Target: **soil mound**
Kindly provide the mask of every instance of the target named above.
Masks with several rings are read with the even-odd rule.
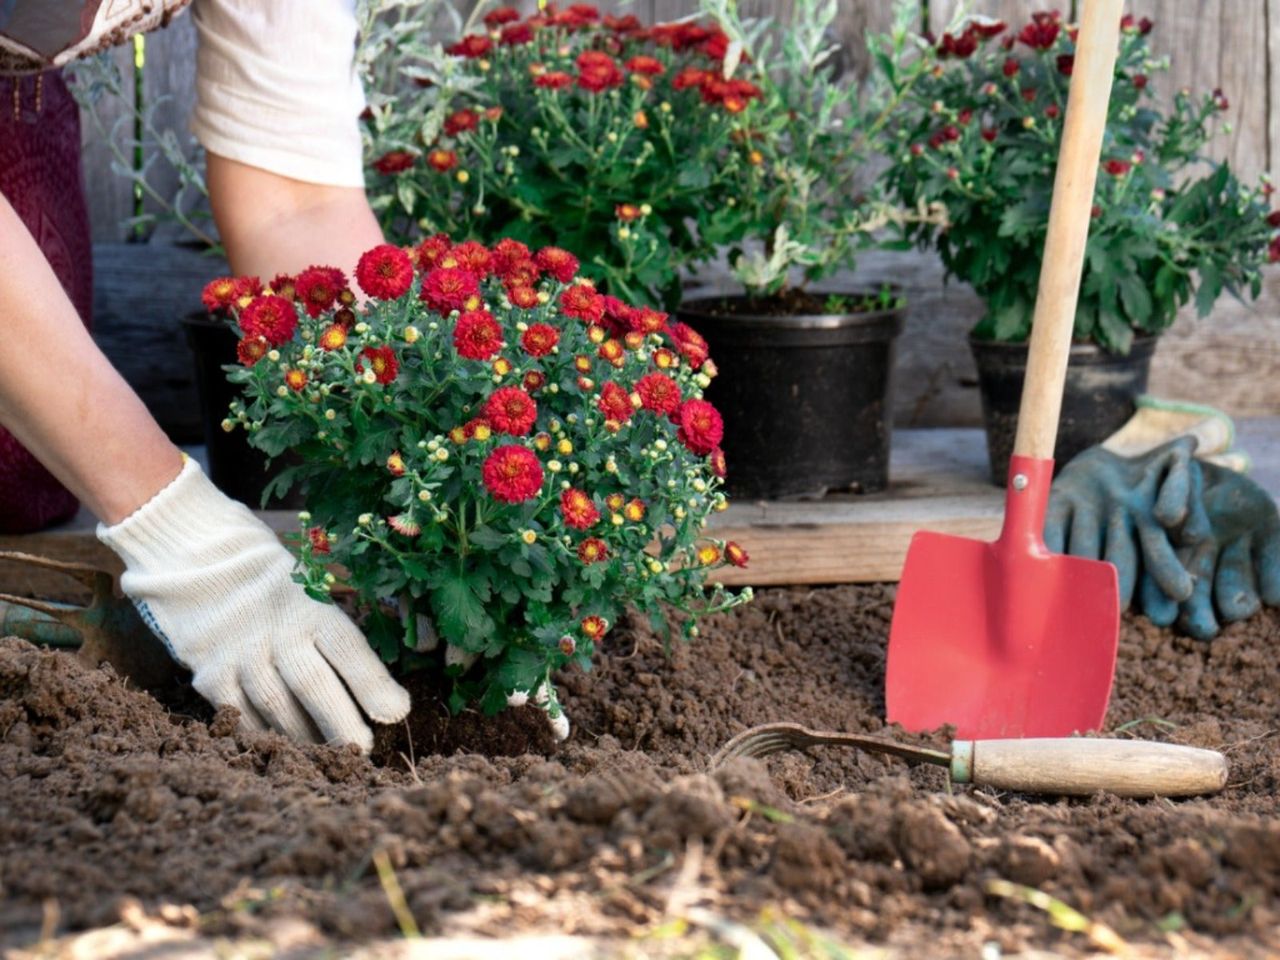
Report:
[[[831,748],[767,761],[738,760],[709,776],[705,759],[730,736],[755,723],[785,719],[859,732],[883,732],[881,684],[892,587],[761,590],[752,606],[709,622],[698,642],[666,654],[660,640],[638,624],[613,630],[593,674],[562,677],[563,700],[576,730],[553,755],[487,756],[523,742],[509,729],[470,720],[432,742],[476,751],[444,755],[416,742],[413,768],[399,750],[381,767],[345,749],[297,746],[277,736],[239,733],[230,711],[204,717],[177,713],[104,671],[12,639],[0,643],[0,940],[34,938],[47,900],[57,900],[64,929],[115,921],[124,899],[196,905],[210,931],[255,931],[281,917],[304,917],[337,941],[399,930],[373,866],[374,853],[384,851],[423,930],[629,932],[693,901],[748,921],[769,904],[853,940],[868,939],[942,955],[994,941],[1007,951],[1031,945],[1084,950],[1085,938],[1060,932],[1034,906],[986,893],[987,881],[1002,878],[1042,889],[1135,941],[1160,941],[1163,928],[1229,938],[1262,957],[1274,943],[1280,887],[1280,753],[1280,616],[1268,611],[1205,645],[1132,620],[1125,625],[1109,727],[1114,732],[1222,749],[1231,761],[1230,787],[1219,797],[1188,801],[1056,800],[962,788],[949,795],[943,771]],[[530,749],[544,749],[542,734],[531,733]]]

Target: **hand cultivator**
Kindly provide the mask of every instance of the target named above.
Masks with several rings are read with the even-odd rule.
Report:
[[[156,692],[178,683],[179,668],[140,616],[131,602],[120,593],[117,577],[109,572],[89,565],[65,562],[18,552],[0,551],[0,560],[37,566],[62,573],[89,588],[92,594],[90,602],[83,606],[43,601],[0,593],[0,635],[17,636],[35,643],[58,647],[79,647],[79,656],[95,667],[106,661],[119,675],[142,687]]]
[[[954,740],[949,751],[902,744],[891,739],[838,732],[815,731],[793,723],[771,723],[752,728],[730,739],[711,760],[712,770],[734,757],[760,757],[791,750],[804,752],[811,746],[830,745],[856,748],[901,757],[908,761],[948,767],[952,783],[969,783],[1023,792],[1059,795],[1088,795],[1101,791],[1132,798],[1187,796],[1216,793],[1226,785],[1228,767],[1224,756],[1215,751],[1149,741],[1070,738],[1043,738],[991,740]]]

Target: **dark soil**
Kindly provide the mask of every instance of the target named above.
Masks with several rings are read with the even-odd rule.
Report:
[[[0,945],[35,938],[46,900],[57,900],[63,930],[114,922],[125,898],[196,906],[210,932],[258,932],[280,917],[304,917],[337,941],[398,933],[371,858],[385,850],[418,924],[426,931],[629,933],[662,924],[671,909],[695,903],[748,922],[768,905],[848,940],[895,944],[913,956],[972,955],[983,942],[1077,953],[1091,949],[1084,934],[1060,932],[1036,907],[985,892],[995,877],[1037,887],[1138,943],[1166,943],[1161,927],[1234,956],[1265,956],[1280,943],[1280,801],[1280,691],[1280,613],[1267,612],[1204,645],[1133,620],[1126,623],[1109,726],[1117,735],[1159,738],[1225,750],[1231,762],[1230,785],[1219,797],[1188,801],[1056,800],[961,787],[950,793],[942,770],[830,748],[758,762],[740,759],[709,777],[705,759],[728,737],[753,723],[785,719],[852,731],[881,732],[883,655],[894,592],[876,586],[760,591],[754,605],[708,623],[700,640],[667,659],[657,638],[635,626],[612,632],[594,673],[563,678],[563,701],[575,725],[572,738],[552,756],[437,755],[416,741],[414,769],[396,749],[382,768],[345,749],[297,746],[273,735],[239,734],[232,711],[204,720],[180,716],[103,670],[88,670],[69,654],[40,652],[17,639],[0,643]],[[460,727],[482,751],[492,722],[469,716]],[[460,742],[437,718],[434,744]],[[500,747],[514,745],[509,723],[498,736]]]

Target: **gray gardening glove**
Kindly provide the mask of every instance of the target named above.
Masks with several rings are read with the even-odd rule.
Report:
[[[1191,636],[1207,641],[1218,633],[1220,621],[1229,623],[1252,616],[1263,605],[1280,605],[1280,514],[1272,497],[1249,478],[1215,463],[1196,463],[1192,465],[1202,473],[1203,509],[1210,523],[1210,533],[1197,541],[1182,543],[1174,532],[1181,561],[1195,580],[1191,596],[1179,602],[1167,593],[1154,577],[1143,575],[1138,592],[1140,606],[1153,623],[1165,627],[1175,622]]]
[[[1197,440],[1184,435],[1137,457],[1122,457],[1100,446],[1090,448],[1069,462],[1052,485],[1045,527],[1045,542],[1050,551],[1110,562],[1117,568],[1121,609],[1129,608],[1141,573],[1145,600],[1153,589],[1176,604],[1191,599],[1196,582],[1177,550],[1207,541],[1212,532],[1203,499],[1203,474],[1195,456]]]

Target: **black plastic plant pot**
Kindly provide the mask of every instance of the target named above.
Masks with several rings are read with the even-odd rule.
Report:
[[[228,381],[223,366],[237,362],[235,333],[227,323],[213,319],[207,313],[199,312],[185,316],[181,322],[194,358],[197,393],[200,399],[202,427],[207,453],[210,480],[223,492],[256,510],[262,506],[262,494],[272,475],[268,470],[266,455],[249,444],[246,432],[238,428],[230,432],[224,431],[220,423],[227,417],[231,402],[241,397],[240,387]],[[276,498],[265,505],[270,508],[296,508],[302,505],[301,499],[295,490],[284,498]]]
[[[817,497],[829,491],[873,492],[887,487],[892,407],[891,388],[896,338],[903,324],[901,307],[847,314],[770,315],[750,310],[744,297],[714,297],[687,301],[677,315],[705,337],[718,372],[705,395],[722,413],[726,424],[723,445],[728,467],[726,489],[731,497],[762,499]]]
[[[1146,391],[1151,362],[1159,337],[1136,337],[1128,355],[1116,355],[1090,343],[1075,343],[1071,348],[1054,459],[1058,470],[1083,450],[1100,443],[1122,426],[1135,413],[1137,397]],[[969,342],[978,372],[992,483],[1004,486],[1015,437],[1028,351],[1028,344],[984,341],[970,338]]]

